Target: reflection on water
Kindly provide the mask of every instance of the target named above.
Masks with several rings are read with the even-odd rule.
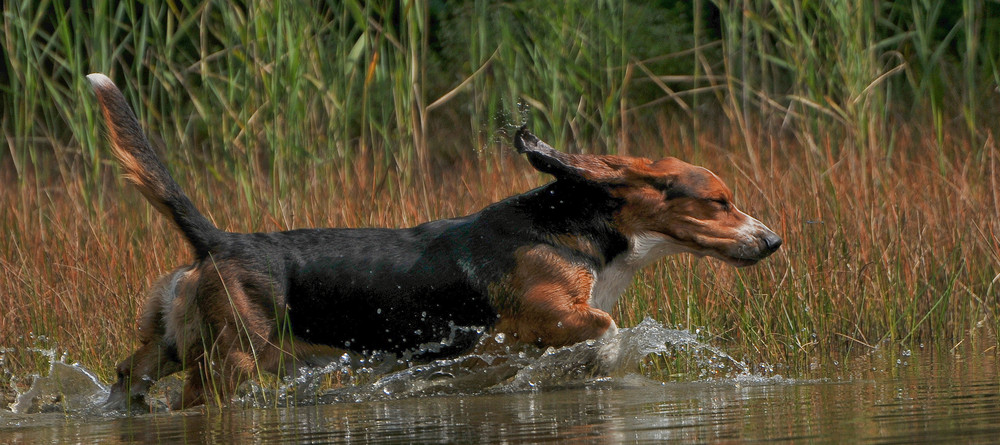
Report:
[[[922,350],[896,358],[877,352],[826,373],[827,379],[809,379],[754,375],[743,364],[694,339],[692,335],[647,322],[622,334],[613,346],[620,362],[610,377],[594,377],[583,359],[608,352],[608,345],[594,344],[533,354],[519,352],[507,357],[488,357],[496,366],[468,367],[469,357],[379,375],[343,388],[320,390],[308,375],[289,383],[297,396],[283,407],[254,406],[262,390],[251,386],[242,400],[228,407],[131,416],[93,411],[94,390],[107,390],[87,378],[85,370],[55,360],[51,377],[21,395],[12,410],[0,410],[0,443],[119,442],[365,442],[527,442],[580,440],[601,442],[718,441],[763,439],[898,442],[957,440],[972,441],[995,440],[1000,431],[1000,384],[995,347],[963,354]],[[701,369],[685,381],[650,379],[650,368],[638,366],[638,356],[678,354],[678,349],[691,353]],[[334,366],[325,372],[345,372]]]

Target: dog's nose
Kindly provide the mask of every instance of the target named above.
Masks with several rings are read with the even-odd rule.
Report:
[[[763,240],[769,252],[774,252],[782,245],[783,241],[779,236],[772,232],[765,234]]]

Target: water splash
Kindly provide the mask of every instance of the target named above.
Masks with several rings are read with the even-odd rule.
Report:
[[[465,394],[469,395],[543,390],[584,385],[603,385],[616,381],[631,381],[636,375],[657,380],[679,380],[736,379],[749,383],[745,376],[753,375],[747,365],[713,346],[699,341],[696,335],[686,331],[666,328],[654,320],[647,318],[637,326],[620,330],[617,336],[599,341],[593,340],[566,347],[542,349],[507,341],[504,336],[484,336],[473,353],[423,364],[407,366],[403,361],[395,362],[394,369],[386,371],[386,365],[393,359],[350,366],[346,358],[315,372],[303,374],[293,380],[288,380],[270,400],[278,400],[279,404],[308,402],[327,403],[373,401],[423,396]],[[675,373],[660,375],[643,365],[658,361],[683,361],[690,370],[686,376],[679,376]],[[323,376],[332,373],[345,384],[333,389],[319,390],[318,383]]]
[[[344,354],[322,367],[302,368],[294,375],[277,382],[263,383],[254,379],[242,385],[232,401],[238,405],[255,407],[373,401],[437,395],[509,393],[586,386],[626,385],[635,381],[729,381],[735,384],[750,384],[770,377],[752,372],[750,367],[715,347],[699,340],[697,335],[684,330],[670,329],[648,318],[634,327],[621,329],[616,337],[589,341],[566,347],[541,349],[509,340],[503,335],[483,336],[473,352],[454,358],[414,364],[405,357],[386,356],[360,357]],[[77,364],[69,363],[53,349],[34,350],[49,360],[48,374],[34,376],[28,389],[17,392],[15,400],[9,407],[14,414],[55,412],[100,414],[100,406],[110,391],[91,371]],[[171,393],[180,393],[181,379],[175,377],[162,380],[153,386],[147,399],[153,411],[163,411]]]
[[[18,414],[28,414],[50,412],[64,412],[68,413],[92,410],[107,398],[109,391],[99,380],[93,372],[76,363],[67,363],[65,355],[57,358],[58,353],[56,349],[32,349],[50,361],[47,375],[35,375],[29,388],[23,392],[14,389],[17,394],[15,400],[10,406],[12,412]]]
[[[483,143],[476,150],[479,155],[487,153],[498,147],[508,147],[514,135],[518,129],[529,123],[532,110],[531,105],[522,100],[518,100],[511,105],[503,98],[501,108],[496,112],[492,123],[483,123],[479,131],[484,137]],[[504,150],[503,153],[513,154],[513,151]]]

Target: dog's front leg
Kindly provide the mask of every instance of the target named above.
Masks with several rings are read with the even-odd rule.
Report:
[[[587,340],[609,338],[618,332],[616,325],[607,312],[589,306],[585,303],[578,304],[555,301],[548,292],[537,291],[532,293],[535,298],[529,297],[518,313],[502,317],[498,323],[497,330],[512,336],[516,339],[542,347],[551,346],[557,347],[570,345]]]
[[[565,346],[587,340],[596,339],[615,334],[618,329],[608,312],[590,306],[589,302],[595,278],[591,270],[583,265],[564,258],[549,246],[537,246],[518,253],[517,266],[512,274],[510,292],[513,298],[509,306],[500,310],[501,317],[496,328],[522,341],[542,346]]]

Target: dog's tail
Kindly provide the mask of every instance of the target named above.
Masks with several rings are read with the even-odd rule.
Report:
[[[198,259],[205,258],[225,232],[221,231],[198,210],[183,192],[153,151],[141,129],[138,121],[123,95],[113,82],[103,74],[95,73],[87,76],[100,104],[108,130],[113,153],[125,171],[124,177],[138,188],[138,189],[157,210],[169,218],[183,234],[193,248]]]

